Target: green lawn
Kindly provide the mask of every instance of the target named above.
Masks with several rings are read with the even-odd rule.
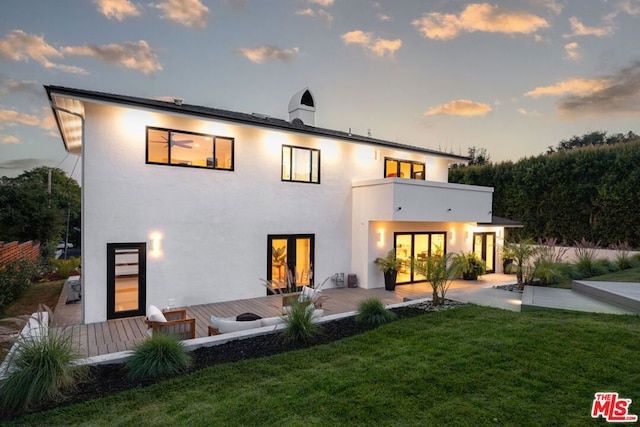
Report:
[[[601,281],[605,281],[628,282],[640,282],[640,267],[633,268],[624,270],[590,278],[584,280]]]
[[[517,313],[478,306],[465,307],[397,321],[365,334],[328,345],[262,359],[218,366],[144,389],[29,416],[16,421],[20,425],[150,426],[167,425],[301,425],[363,425],[546,426],[550,425],[567,426],[606,425],[603,420],[592,420],[590,413],[594,392],[615,390],[621,397],[634,399],[629,412],[640,415],[640,316],[623,316],[554,311]]]

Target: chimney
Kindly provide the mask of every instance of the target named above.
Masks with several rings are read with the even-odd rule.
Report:
[[[297,124],[303,124],[309,126],[315,126],[315,111],[316,111],[314,98],[308,87],[295,94],[290,100],[288,109],[289,115],[289,122]]]

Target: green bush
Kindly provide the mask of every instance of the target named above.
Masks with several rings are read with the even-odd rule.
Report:
[[[61,279],[67,279],[70,275],[70,273],[79,267],[81,263],[81,259],[76,257],[71,257],[65,260],[63,259],[52,259],[51,262],[56,268]]]
[[[382,301],[376,297],[371,297],[363,300],[359,303],[357,310],[356,321],[361,324],[370,327],[374,327],[391,322],[397,318],[396,314],[386,309]]]
[[[28,288],[31,283],[31,279],[34,275],[34,271],[35,266],[34,262],[26,260],[18,260],[0,264],[0,312],[2,312],[7,305],[14,301]]]
[[[283,317],[284,328],[281,330],[280,335],[284,340],[307,344],[313,341],[322,331],[321,326],[317,324],[314,318],[315,309],[313,305],[306,305],[302,304],[297,301],[293,301],[289,308],[289,313]]]
[[[71,388],[86,376],[86,367],[72,364],[78,355],[73,345],[71,336],[67,331],[51,329],[38,336],[25,336],[18,339],[19,350],[14,354],[12,361],[15,368],[6,379],[0,383],[0,412],[8,414],[14,414],[27,410],[43,401],[54,401],[62,397],[64,391]]]
[[[133,355],[126,363],[128,374],[131,379],[139,379],[154,378],[174,376],[187,370],[191,363],[191,358],[184,346],[182,342],[171,336],[162,334],[156,334],[136,345],[133,351]]]

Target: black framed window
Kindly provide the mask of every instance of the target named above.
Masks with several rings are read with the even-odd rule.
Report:
[[[414,271],[411,265],[411,259],[423,260],[430,256],[442,255],[446,254],[446,232],[394,232],[394,247],[396,251],[396,256],[402,263],[402,267],[398,273],[397,280],[398,284],[419,282],[427,280],[426,278]]]
[[[282,145],[282,172],[281,179],[285,181],[314,183],[320,184],[320,150],[316,149],[291,146],[287,145]]]
[[[395,159],[386,157],[385,162],[384,177],[387,178],[397,177],[409,179],[425,180],[425,163],[419,162]]]
[[[146,163],[151,164],[157,164],[225,170],[233,171],[234,167],[234,138],[160,128],[147,127],[146,136]]]

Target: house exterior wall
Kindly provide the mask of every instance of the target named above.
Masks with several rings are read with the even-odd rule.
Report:
[[[421,154],[249,126],[86,101],[83,152],[83,298],[85,323],[104,321],[107,315],[107,243],[147,242],[146,303],[164,308],[172,298],[176,307],[262,296],[266,292],[259,279],[267,276],[267,235],[272,234],[315,234],[315,279],[319,280],[338,272],[352,272],[366,278],[369,267],[360,257],[374,253],[368,243],[360,248],[352,246],[352,181],[382,178],[384,156],[426,162],[426,179],[446,181],[447,161]],[[235,138],[234,171],[215,170],[146,164],[146,126],[201,133]],[[321,184],[281,182],[281,148],[283,144],[321,149]],[[150,251],[152,237],[158,237],[160,247],[157,252]],[[368,225],[364,234],[371,233]]]

